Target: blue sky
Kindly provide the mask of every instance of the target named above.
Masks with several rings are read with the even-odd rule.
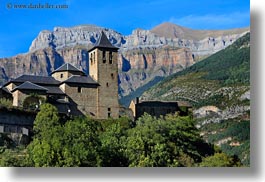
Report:
[[[41,30],[51,30],[56,26],[60,26],[69,27],[82,24],[93,24],[113,29],[125,35],[130,34],[135,28],[150,29],[164,22],[171,22],[183,26],[195,29],[226,29],[244,27],[250,26],[250,4],[249,0],[168,0],[135,0],[131,1],[121,0],[110,0],[106,1],[102,0],[93,1],[85,0],[0,0],[0,20],[1,24],[0,33],[0,57],[6,57],[13,56],[19,53],[23,53],[27,52],[31,43]],[[35,5],[39,3],[43,5],[47,4],[52,5],[68,5],[68,9],[32,9],[28,8],[22,9],[15,9],[14,5]]]

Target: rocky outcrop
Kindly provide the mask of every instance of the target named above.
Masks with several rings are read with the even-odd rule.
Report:
[[[79,46],[90,47],[96,42],[99,37],[102,30],[104,30],[111,42],[113,44],[118,47],[121,47],[121,44],[125,43],[124,40],[124,36],[113,30],[100,27],[93,25],[85,25],[81,26],[77,26],[69,28],[60,27],[56,27],[51,31],[45,30],[40,32],[38,36],[34,39],[29,49],[30,52],[49,47],[56,49],[63,49],[66,47],[72,47]]]
[[[68,28],[60,27],[56,27],[51,31],[45,30],[40,32],[38,36],[33,41],[29,49],[29,53],[8,58],[4,58],[0,59],[0,84],[11,78],[14,78],[22,74],[48,75],[52,71],[62,64],[68,62],[87,72],[88,68],[88,56],[87,51],[98,39],[102,30],[104,30],[112,44],[120,48],[119,65],[120,70],[119,73],[120,95],[123,96],[127,95],[141,86],[146,84],[157,76],[168,76],[193,64],[202,57],[207,56],[224,48],[229,45],[242,35],[246,30],[239,31],[215,37],[206,37],[200,41],[196,39],[192,40],[184,37],[163,37],[152,31],[138,29],[133,31],[131,35],[125,36],[113,30],[91,25],[85,25]]]
[[[52,71],[60,66],[65,62],[69,62],[76,66],[77,68],[82,69],[86,72],[88,67],[87,63],[88,57],[87,51],[79,48],[72,48],[59,50],[55,50],[51,48],[44,48],[46,49],[41,49],[27,54],[23,54],[19,55],[9,58],[5,58],[0,60],[0,66],[2,73],[0,72],[2,79],[2,83],[7,80],[11,78],[15,78],[20,75],[24,74],[37,75],[49,75]]]
[[[250,30],[248,29],[237,29],[237,31],[223,31],[222,30],[223,34],[219,33],[210,33],[211,31],[205,31],[204,36],[198,36],[202,39],[193,38],[188,35],[185,39],[185,34],[181,31],[182,36],[178,37],[178,36],[174,37],[170,36],[163,36],[166,34],[160,34],[155,31],[151,31],[138,29],[132,32],[132,35],[125,37],[126,43],[122,46],[122,50],[126,50],[137,47],[160,47],[166,45],[174,47],[182,47],[189,48],[193,54],[194,60],[199,60],[203,57],[208,56],[223,49],[229,45],[230,45],[236,40]],[[194,35],[193,37],[197,34],[202,34],[200,30],[191,30]],[[168,30],[166,26],[164,30]],[[175,34],[179,34],[176,31]],[[192,29],[187,29],[190,30]]]
[[[235,118],[242,117],[247,114],[245,113],[249,111],[250,111],[250,106],[243,106],[237,105],[232,107],[231,107],[224,109],[226,110],[221,110],[217,108],[214,107],[216,106],[205,106],[201,108],[194,110],[193,113],[194,117],[198,119],[203,119],[195,126],[198,128],[199,128],[204,125],[212,123],[218,123],[222,122],[226,120]],[[209,109],[210,107],[215,109]]]

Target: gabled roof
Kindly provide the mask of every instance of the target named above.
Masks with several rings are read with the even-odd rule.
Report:
[[[88,51],[91,51],[96,48],[106,48],[111,49],[118,50],[119,48],[112,45],[112,44],[109,40],[104,32],[102,30],[100,38],[98,39],[93,48],[92,48]]]
[[[55,70],[50,74],[52,74],[56,72],[61,72],[65,71],[74,72],[79,72],[83,74],[81,75],[85,75],[85,73],[77,68],[71,64],[70,63],[66,63],[64,64]]]
[[[80,76],[72,75],[72,76],[68,78],[68,79],[62,82],[63,83],[72,83],[83,84],[98,85],[100,85],[89,76]]]
[[[44,85],[59,85],[60,82],[52,77],[44,76],[28,75],[23,75],[15,79],[13,79],[4,85],[7,85],[9,83],[23,83],[27,81],[28,81],[32,83]]]
[[[11,92],[13,92],[17,90],[31,90],[44,91],[48,91],[48,89],[44,87],[37,85],[28,81],[27,81],[22,84],[14,88]]]

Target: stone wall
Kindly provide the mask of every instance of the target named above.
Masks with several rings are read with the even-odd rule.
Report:
[[[8,110],[4,108],[0,108],[0,133],[8,134],[6,135],[13,140],[16,144],[26,144],[28,143],[32,133],[33,125],[36,115],[36,113],[32,112],[28,112],[12,109],[13,110]]]
[[[36,113],[34,112],[27,112],[15,109],[13,109],[9,110],[4,108],[0,108],[0,125],[11,125],[24,126],[28,126],[32,127],[33,125],[34,119],[35,121]]]
[[[141,106],[140,104],[140,106],[136,106],[136,118],[137,118],[143,115],[145,112],[153,116],[160,117],[161,115],[164,116],[167,114],[173,114],[178,111],[180,111],[180,110],[177,104],[175,105],[177,106],[174,106],[170,105],[172,106],[165,104],[161,104],[161,106],[151,106],[145,105]]]
[[[61,81],[65,81],[66,80],[73,75],[81,75],[81,73],[76,72],[72,73],[74,72],[64,71],[62,72],[56,72],[52,74],[52,78],[53,76],[56,80]]]
[[[98,107],[97,100],[97,90],[96,86],[77,85],[71,84],[63,84],[62,88],[63,87],[65,92],[68,96],[69,98],[71,114],[76,115],[85,115],[93,117],[97,117],[97,105]],[[80,92],[78,92],[78,87],[80,87]]]

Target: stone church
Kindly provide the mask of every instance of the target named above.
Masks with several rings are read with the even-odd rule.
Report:
[[[93,48],[89,50],[89,75],[87,75],[81,70],[68,63],[65,64],[53,71],[50,76],[23,75],[6,83],[0,88],[1,92],[0,97],[12,98],[13,106],[22,107],[32,107],[37,109],[42,102],[46,101],[53,104],[58,108],[59,112],[74,115],[83,115],[90,116],[97,119],[115,118],[119,118],[118,86],[118,48],[112,45],[103,31],[102,32],[101,36]]]

